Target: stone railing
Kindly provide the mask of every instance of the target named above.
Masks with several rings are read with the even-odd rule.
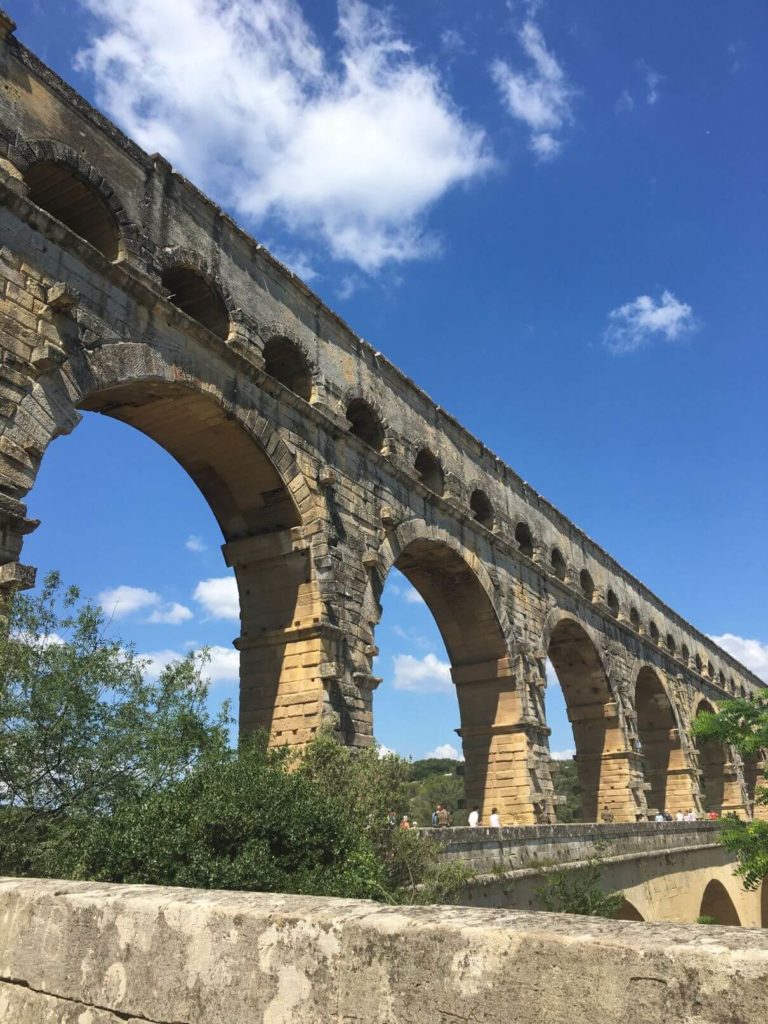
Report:
[[[717,821],[695,822],[649,822],[625,824],[572,824],[504,827],[499,829],[459,827],[446,829],[419,829],[421,833],[442,843],[444,859],[463,861],[479,872],[510,871],[584,861],[597,857],[605,858],[679,849],[717,844]]]
[[[447,907],[391,907],[353,900],[19,879],[0,880],[0,1020],[5,1024],[126,1024],[300,1024],[564,1024],[625,1024],[629,1019],[638,1024],[751,1024],[768,1019],[768,933],[758,930],[641,924],[557,915]]]

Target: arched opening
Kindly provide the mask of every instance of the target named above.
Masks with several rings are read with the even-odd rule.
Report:
[[[645,780],[651,787],[646,793],[649,816],[665,810],[671,813],[690,811],[693,806],[690,779],[685,767],[679,732],[672,707],[666,691],[656,671],[645,665],[640,671],[637,678],[635,700],[638,733],[642,755]]]
[[[609,588],[606,595],[606,603],[610,614],[614,617],[618,617],[620,608],[618,596],[616,594],[613,589]]]
[[[697,653],[695,657],[695,664],[696,670],[698,674],[702,674],[703,664],[701,656]]]
[[[427,449],[421,449],[418,454],[415,461],[415,468],[423,485],[438,495],[442,495],[444,491],[444,475],[442,467],[438,459]]]
[[[299,698],[294,671],[292,680],[285,666],[294,667],[298,657],[293,638],[266,646],[262,639],[291,627],[309,627],[318,611],[306,550],[292,539],[302,520],[291,491],[258,441],[213,398],[196,390],[156,379],[142,379],[100,390],[81,402],[80,408],[126,423],[153,440],[181,465],[203,496],[223,535],[226,564],[234,570],[235,581],[220,565],[210,573],[206,595],[234,613],[228,617],[240,620],[240,726],[243,731],[265,726],[277,741],[300,742],[296,727],[304,722],[291,716],[291,702]],[[184,508],[157,506],[149,482],[136,485],[133,495],[115,515],[115,546],[125,551],[125,578],[113,580],[105,589],[124,584],[151,590],[136,576],[144,549],[152,551],[154,542],[143,540],[139,523],[146,516],[148,535],[158,519],[172,518],[186,534]],[[46,519],[60,523],[67,516],[39,510],[44,525],[28,543],[35,543],[46,535]],[[148,606],[157,623],[171,622],[176,614],[157,603]],[[77,477],[81,491],[97,485],[102,475],[89,466],[88,474]],[[230,666],[238,661],[231,647],[232,627],[229,623],[227,643],[216,641]],[[122,456],[118,445],[101,456],[111,464]],[[90,546],[83,540],[80,562],[86,562]],[[57,441],[56,450],[65,450],[71,442],[68,437]],[[307,690],[317,686],[307,671]],[[191,642],[196,647],[203,641],[193,632]],[[87,585],[80,570],[73,581]],[[69,535],[58,546],[70,546]],[[48,558],[47,567],[56,568],[56,562]],[[34,507],[36,488],[29,497]]]
[[[588,601],[592,601],[594,596],[594,583],[590,574],[586,569],[582,569],[579,576],[580,586],[585,597]]]
[[[487,823],[492,807],[497,807],[503,822],[532,820],[523,735],[510,727],[521,721],[520,696],[513,682],[504,635],[491,599],[473,568],[448,543],[431,539],[413,539],[399,551],[393,565],[413,589],[405,599],[415,607],[426,606],[440,634],[448,662],[441,667],[439,648],[418,648],[421,637],[412,637],[409,618],[397,625],[401,646],[410,644],[409,654],[390,657],[382,650],[375,670],[383,675],[385,689],[391,672],[394,688],[403,668],[414,683],[431,680],[448,701],[455,692],[460,724],[459,733],[464,760],[465,798],[467,807],[479,806],[482,820]],[[395,574],[389,574],[387,599],[389,603],[392,584],[403,592]],[[411,689],[410,682],[402,680],[401,689]],[[378,626],[377,635],[392,643]],[[381,606],[382,591],[375,595]]]
[[[725,768],[727,761],[727,753],[725,747],[716,741],[696,739],[696,743],[699,753],[699,777],[705,812],[713,811],[719,815],[723,808],[725,793]],[[696,717],[703,713],[714,713],[716,709],[708,702],[702,699],[697,708]]]
[[[470,506],[475,519],[482,525],[489,529],[493,528],[494,518],[493,508],[489,499],[483,490],[475,489],[472,494],[470,501]]]
[[[595,646],[583,627],[573,619],[563,618],[556,624],[549,641],[548,654],[561,688],[573,734],[582,820],[593,822],[606,819],[606,813],[613,821],[635,820],[634,809],[630,807],[624,741],[617,714],[617,706]]]
[[[732,900],[725,887],[720,881],[713,879],[706,886],[702,899],[699,914],[700,918],[709,918],[719,925],[740,926],[741,922],[737,911]]]
[[[687,645],[683,643],[681,647],[681,657],[684,663],[688,665],[690,658],[690,653],[689,649]]]
[[[614,919],[629,921],[644,921],[645,919],[630,901],[624,898]]]
[[[528,524],[524,522],[520,522],[516,525],[515,532],[515,540],[521,553],[527,557],[532,558],[534,553],[534,549],[533,538]]]
[[[309,402],[312,394],[312,376],[307,362],[303,354],[295,344],[286,338],[277,336],[268,340],[264,347],[263,354],[266,372],[303,400]]]
[[[639,630],[640,626],[640,618],[638,610],[634,605],[630,609],[630,622],[632,626],[635,630]]]
[[[24,175],[24,180],[29,189],[28,198],[53,216],[102,253],[107,260],[116,261],[120,250],[120,234],[114,215],[96,189],[77,172],[68,165],[51,161],[40,161],[31,165]]]
[[[674,654],[676,650],[676,642],[672,634],[668,633],[665,641],[667,649],[671,654]]]
[[[649,623],[649,634],[650,638],[654,643],[658,643],[660,636],[659,629],[655,621],[651,620]]]
[[[565,580],[567,568],[565,560],[559,548],[556,547],[552,549],[550,557],[550,563],[553,574],[560,580]]]
[[[381,451],[385,436],[384,429],[378,416],[372,407],[364,399],[356,398],[349,403],[345,414],[350,424],[350,432],[376,451]]]
[[[228,338],[230,327],[229,314],[225,303],[219,292],[203,274],[185,265],[167,268],[162,274],[161,283],[168,290],[170,301],[188,315],[224,341]]]

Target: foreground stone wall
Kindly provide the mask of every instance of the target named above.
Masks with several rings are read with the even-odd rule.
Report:
[[[768,1017],[768,934],[734,929],[612,922],[566,916],[454,908],[391,908],[360,901],[67,882],[0,879],[0,1020],[5,1024],[223,1024],[548,1024],[593,1022],[598,1004],[601,1024],[757,1024]]]

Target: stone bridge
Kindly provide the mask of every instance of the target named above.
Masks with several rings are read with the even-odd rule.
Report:
[[[351,329],[308,288],[162,158],[144,153],[16,40],[9,17],[0,19],[0,277],[0,586],[7,591],[32,585],[35,571],[20,561],[23,537],[36,527],[23,505],[50,441],[76,428],[83,410],[96,411],[135,426],[172,454],[200,488],[221,527],[225,560],[235,571],[240,598],[240,729],[268,728],[275,743],[304,744],[328,716],[336,716],[345,742],[362,746],[372,743],[375,639],[383,581],[395,565],[425,598],[445,640],[459,704],[468,801],[524,824],[555,820],[544,702],[547,657],[557,670],[573,728],[585,820],[596,820],[607,806],[617,821],[632,821],[658,808],[751,812],[758,766],[713,743],[698,750],[688,736],[693,717],[730,697],[754,693],[763,683],[645,587]]]
[[[719,924],[768,928],[768,879],[753,890],[746,890],[734,873],[735,859],[718,841],[716,821],[687,823],[570,824],[501,828],[462,828],[421,830],[442,845],[444,860],[461,862],[473,869],[474,877],[464,891],[461,901],[468,906],[538,910],[543,909],[537,890],[551,872],[573,872],[596,860],[600,863],[600,886],[606,891],[623,892],[624,898],[620,919],[693,923],[703,916],[714,918]]]

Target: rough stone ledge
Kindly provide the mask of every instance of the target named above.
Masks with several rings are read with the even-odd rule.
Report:
[[[0,882],[0,980],[0,1020],[5,1024],[114,1024],[118,1021],[146,1021],[158,1024],[513,1024],[578,1024],[599,1018],[602,1024],[726,1024],[756,1024],[768,1018],[768,932],[756,930],[609,921],[560,915],[447,907],[417,908],[386,907],[367,902],[323,898],[4,878]]]

